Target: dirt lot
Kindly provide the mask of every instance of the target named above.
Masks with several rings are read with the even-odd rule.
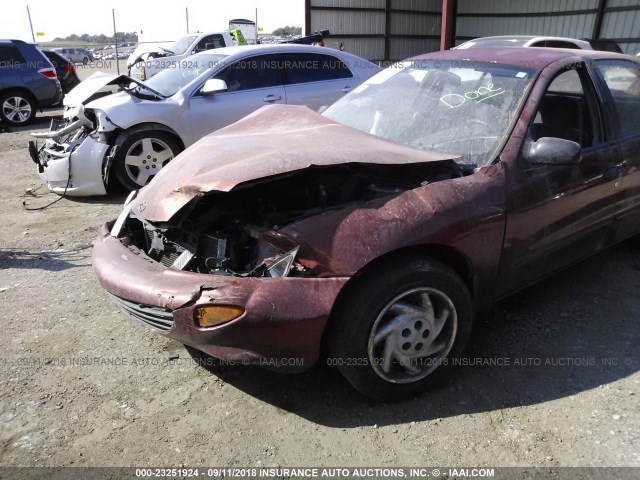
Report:
[[[322,365],[305,374],[287,376],[243,366],[208,369],[193,364],[183,346],[133,324],[111,302],[94,277],[91,265],[91,244],[102,222],[117,217],[123,197],[63,200],[42,211],[26,211],[57,199],[41,183],[25,148],[31,130],[47,128],[48,122],[42,115],[33,127],[0,134],[0,201],[3,205],[0,238],[0,294],[2,334],[0,338],[0,466],[417,466],[640,466],[640,242],[635,238],[502,303],[477,319],[469,351],[471,366],[461,367],[446,385],[420,397],[400,404],[372,404],[353,391],[332,369]],[[501,365],[485,366],[474,358],[501,360]],[[25,195],[27,187],[35,189],[35,195]]]

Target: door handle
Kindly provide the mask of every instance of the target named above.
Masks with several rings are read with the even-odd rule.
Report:
[[[265,103],[266,102],[271,103],[276,101],[280,101],[282,98],[281,96],[273,95],[269,95],[263,99]]]
[[[348,86],[345,87],[341,89],[343,90],[340,90],[344,93],[349,93],[352,89],[352,87]]]
[[[611,180],[615,179],[619,177],[621,172],[620,168],[616,166],[617,167],[612,167],[604,171],[602,178],[605,180]]]

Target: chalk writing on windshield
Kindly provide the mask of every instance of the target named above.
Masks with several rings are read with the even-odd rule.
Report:
[[[479,103],[496,96],[504,94],[507,91],[502,87],[496,87],[491,83],[486,86],[479,87],[477,90],[473,90],[462,94],[453,93],[442,96],[439,100],[447,107],[453,109],[458,108],[468,102],[472,102]]]

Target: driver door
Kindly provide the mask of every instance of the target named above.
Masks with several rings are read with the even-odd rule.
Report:
[[[229,90],[205,97],[196,91],[190,100],[190,111],[193,139],[197,140],[210,133],[237,121],[263,106],[278,103],[286,103],[286,96],[276,55],[261,55],[242,59],[230,65],[213,77],[224,80],[227,84]]]
[[[537,115],[531,120],[523,151],[540,137],[554,137],[574,141],[582,146],[582,159],[577,165],[537,165],[527,162],[524,153],[520,155],[510,176],[507,194],[507,221],[497,294],[498,298],[524,287],[542,277],[554,272],[598,251],[612,242],[616,224],[617,204],[620,200],[621,160],[616,143],[607,138],[602,121],[602,108],[585,64],[580,64],[571,69],[561,68],[540,100]]]

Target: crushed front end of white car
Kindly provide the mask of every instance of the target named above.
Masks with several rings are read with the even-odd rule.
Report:
[[[97,108],[88,108],[87,104],[95,100],[113,93],[136,82],[124,74],[119,76],[98,72],[83,82],[65,97],[63,118],[52,119],[49,131],[31,134],[38,140],[28,142],[29,154],[36,164],[40,178],[47,183],[49,190],[60,195],[80,196],[106,195],[110,176],[112,161],[117,149],[117,144],[108,138],[110,134],[121,129],[113,123],[105,112]]]

